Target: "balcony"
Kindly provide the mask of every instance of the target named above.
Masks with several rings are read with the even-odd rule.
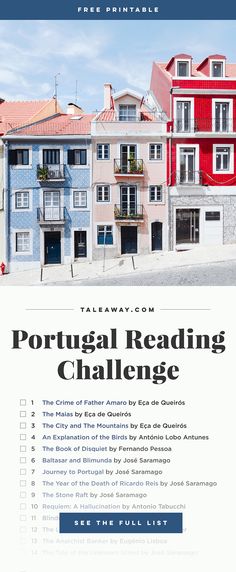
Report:
[[[212,119],[199,118],[197,119],[182,119],[173,121],[173,129],[174,133],[182,134],[193,133],[193,134],[200,133],[216,133],[220,135],[228,133],[234,133],[235,131],[233,119],[228,118]]]
[[[129,159],[125,160],[121,159],[114,159],[114,172],[116,177],[127,175],[125,176],[135,176],[135,177],[144,175],[144,167],[143,160],[141,159]]]
[[[176,172],[176,185],[179,186],[184,186],[189,187],[191,186],[202,185],[202,171],[185,170],[181,170]]]
[[[37,211],[37,221],[38,221],[40,225],[61,225],[65,224],[66,218],[66,207],[46,207],[42,208],[38,208]]]
[[[40,182],[59,181],[64,180],[65,178],[65,164],[61,165],[57,164],[53,165],[47,165],[43,164],[41,165],[37,165],[37,178]]]
[[[138,205],[125,205],[115,204],[114,209],[114,214],[115,220],[120,221],[143,221],[144,217],[144,209],[142,204]]]

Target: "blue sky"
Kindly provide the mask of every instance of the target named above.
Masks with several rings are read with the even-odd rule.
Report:
[[[0,21],[0,97],[11,100],[28,99],[44,99],[52,96],[54,92],[54,77],[58,72],[58,97],[64,109],[67,103],[75,99],[76,79],[78,82],[78,103],[87,111],[95,111],[103,106],[103,83],[110,82],[116,90],[129,87],[145,93],[149,86],[152,60],[167,61],[174,53],[185,52],[191,54],[195,61],[200,61],[213,52],[225,54],[229,62],[236,62],[235,36],[236,32],[236,21],[96,21]]]

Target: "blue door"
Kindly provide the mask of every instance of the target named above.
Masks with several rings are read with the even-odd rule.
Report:
[[[45,246],[45,265],[48,264],[60,264],[61,262],[61,233],[59,232],[52,231],[50,232],[45,232],[44,234]]]

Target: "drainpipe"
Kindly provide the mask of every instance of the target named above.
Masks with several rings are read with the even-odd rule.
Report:
[[[94,261],[93,260],[93,230],[94,220],[93,213],[94,209],[93,204],[94,199],[93,178],[93,145],[92,134],[92,130],[91,128],[90,149],[90,243],[91,241],[90,248],[90,262]]]
[[[4,262],[8,271],[9,255],[9,248],[8,239],[9,241],[11,236],[10,232],[9,223],[9,202],[10,198],[9,195],[9,191],[8,184],[9,186],[8,167],[8,149],[9,145],[8,141],[4,141],[4,184],[3,197],[4,219],[4,233],[5,237],[4,252],[5,259]]]
[[[169,145],[169,173],[168,180],[167,203],[168,201],[167,210],[167,218],[168,238],[168,250],[171,250],[170,230],[169,226],[170,218],[170,206],[169,189],[171,184],[172,172],[172,125],[170,126]],[[170,88],[170,120],[172,124],[173,118],[173,98],[172,96],[173,92],[173,88]]]

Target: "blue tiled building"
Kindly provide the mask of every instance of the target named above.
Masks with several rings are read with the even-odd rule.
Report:
[[[6,150],[5,180],[8,200],[5,211],[6,215],[8,266],[10,271],[23,270],[53,264],[66,264],[78,260],[90,260],[92,255],[91,224],[92,192],[91,163],[91,115],[75,115],[59,114],[46,120],[9,132],[4,139]]]

